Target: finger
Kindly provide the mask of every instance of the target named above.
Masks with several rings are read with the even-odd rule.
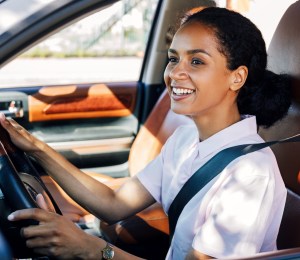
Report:
[[[9,123],[6,125],[6,129],[9,131],[10,129],[19,134],[19,133],[23,132],[27,132],[28,131],[13,119],[12,118],[8,118],[5,120]]]
[[[42,209],[49,211],[48,205],[47,204],[42,194],[39,193],[36,197],[36,201],[39,207]]]
[[[6,118],[4,114],[4,113],[1,112],[0,115],[0,122],[3,122]]]
[[[12,118],[9,118],[7,119],[13,127],[17,130],[22,130],[27,131],[25,128],[18,123]]]
[[[9,122],[4,114],[5,113],[0,113],[0,122],[3,127],[6,127],[9,123]]]
[[[6,117],[4,113],[0,112],[0,122],[2,122],[6,120]]]
[[[55,226],[51,223],[42,223],[44,224],[34,225],[22,228],[20,232],[22,237],[24,237],[25,239],[29,239],[38,238],[36,237],[42,238],[43,242],[46,238],[53,238],[55,234],[59,234],[59,232],[58,227]]]
[[[26,131],[21,125],[17,123],[14,119],[10,118],[6,118],[5,114],[4,113],[0,113],[0,122],[3,127],[8,130],[8,129],[12,129],[20,131],[20,130],[24,130]]]
[[[43,237],[34,237],[36,238],[27,239],[26,242],[26,246],[29,248],[33,249],[34,253],[42,255],[53,256],[54,256],[53,250],[54,252],[56,247],[55,247],[53,242],[47,238]]]
[[[62,248],[56,247],[49,247],[45,246],[47,247],[41,247],[33,248],[33,252],[40,255],[44,256],[48,256],[50,260],[51,259],[74,259],[69,257],[65,258],[60,256],[64,253],[59,250]]]
[[[26,240],[26,246],[29,248],[43,248],[52,247],[56,245],[55,240],[54,241],[53,237],[38,236],[27,239]]]
[[[4,114],[2,113],[0,113],[0,122],[3,127],[4,128],[8,131],[10,135],[14,135],[18,130],[21,126],[14,121],[14,120],[6,118]]]
[[[16,211],[10,214],[7,218],[10,221],[16,221],[30,219],[36,220],[40,222],[48,221],[53,217],[50,215],[54,213],[50,213],[47,211],[42,209],[34,208],[32,209],[25,209]]]
[[[45,255],[50,256],[51,256],[50,251],[48,247],[42,247],[38,248],[34,248],[33,251],[34,253],[45,256]]]

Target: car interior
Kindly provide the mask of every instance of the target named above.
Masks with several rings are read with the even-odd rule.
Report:
[[[42,190],[54,204],[53,208],[59,208],[62,214],[71,219],[88,232],[94,232],[96,228],[96,234],[102,236],[111,243],[129,252],[148,259],[164,259],[169,243],[169,236],[168,218],[159,205],[155,204],[135,215],[112,225],[98,220],[69,197],[50,176],[42,174]],[[300,133],[300,55],[299,51],[300,41],[300,0],[290,5],[282,17],[274,33],[268,48],[268,69],[278,73],[286,73],[290,75],[292,80],[292,104],[287,115],[284,119],[268,129],[259,129],[259,134],[267,141],[277,140]],[[129,176],[116,178],[99,172],[85,171],[90,175],[114,189],[118,188],[126,179],[136,174],[160,152],[161,147],[178,126],[193,123],[188,117],[175,114],[170,109],[170,102],[167,91],[160,86],[157,100],[150,113],[144,113],[145,121],[139,129],[130,148],[128,163]],[[242,259],[300,259],[300,162],[299,158],[300,150],[299,143],[276,144],[272,147],[278,162],[280,170],[288,191],[288,195],[277,242],[278,251],[262,253]],[[144,63],[144,69],[150,66],[156,68],[143,75],[142,81],[147,82],[150,77],[152,82],[161,82],[157,72],[159,70],[163,71],[165,54],[159,51]],[[5,135],[1,135],[0,155],[11,157],[16,150]],[[169,29],[166,25],[165,19],[173,22],[172,11],[173,5],[166,14],[157,16],[158,24],[164,24],[163,28],[158,28],[163,31],[158,34],[167,34]],[[151,44],[154,49],[159,50],[166,49],[159,40],[156,35]],[[197,5],[196,1],[191,1],[190,6],[177,4],[176,8],[184,8],[188,10]],[[43,171],[36,162],[30,162],[30,167]],[[13,253],[16,255],[14,245],[10,244]],[[6,250],[5,255],[10,255],[10,251]],[[153,251],[153,246],[160,249]],[[13,164],[18,164],[14,158]],[[162,4],[169,4],[169,0]],[[40,96],[36,100],[43,100]],[[92,228],[88,225],[92,224]]]
[[[293,102],[288,114],[284,120],[269,129],[260,129],[259,133],[266,140],[279,140],[280,138],[294,135],[300,132],[300,112],[299,108],[300,68],[300,56],[298,52],[298,47],[300,42],[299,33],[299,22],[300,3],[298,2],[290,6],[282,18],[275,32],[268,50],[269,59],[268,64],[269,69],[278,73],[285,72],[292,76],[293,96]],[[146,164],[158,154],[162,146],[167,139],[179,125],[192,123],[190,119],[183,116],[174,114],[169,108],[169,100],[166,91],[164,91],[149,116],[144,125],[140,130],[131,148],[129,160],[130,173],[133,175],[143,168]],[[299,222],[300,212],[300,163],[299,158],[300,148],[298,143],[276,144],[273,149],[279,164],[280,169],[288,190],[288,196],[278,239],[278,248],[283,249],[296,248],[300,246]],[[130,218],[113,225],[109,225],[105,223],[101,222],[101,232],[103,236],[111,242],[128,250],[131,244],[137,244],[148,236],[154,236],[155,241],[161,244],[162,234],[168,234],[168,223],[167,218],[158,205],[155,205]],[[116,179],[117,183],[113,180],[105,180],[105,183],[114,187],[118,186],[122,179]],[[300,249],[289,250],[292,255],[296,252],[300,253]],[[154,228],[157,233],[150,231],[149,227]],[[276,253],[272,253],[269,257],[276,257]],[[165,245],[167,244],[167,236],[165,236]],[[144,147],[152,147],[149,149],[144,149]],[[265,253],[262,258],[267,257]],[[278,251],[279,258],[281,253]]]

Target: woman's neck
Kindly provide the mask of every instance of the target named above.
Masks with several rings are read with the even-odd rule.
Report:
[[[202,141],[206,139],[224,129],[237,122],[241,120],[241,116],[238,110],[239,109],[234,109],[234,111],[229,111],[227,112],[225,111],[221,113],[217,113],[216,115],[207,115],[191,116],[194,121],[197,127],[199,133],[199,137],[200,141]]]

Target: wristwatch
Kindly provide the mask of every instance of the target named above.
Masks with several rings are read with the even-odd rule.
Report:
[[[113,259],[114,255],[114,253],[113,246],[109,243],[107,243],[105,247],[105,248],[102,249],[102,259],[109,260],[109,259]]]

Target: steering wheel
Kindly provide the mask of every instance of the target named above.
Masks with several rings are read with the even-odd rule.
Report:
[[[8,134],[4,128],[0,125],[0,228],[8,242],[12,250],[12,253],[15,258],[27,258],[36,257],[32,250],[26,247],[24,238],[20,234],[21,228],[31,225],[38,225],[37,221],[31,220],[12,222],[7,220],[7,216],[12,212],[19,209],[38,208],[36,201],[36,194],[41,193],[45,199],[49,210],[61,214],[61,212],[48,190],[42,181],[35,162],[25,153],[19,149],[12,143]]]

